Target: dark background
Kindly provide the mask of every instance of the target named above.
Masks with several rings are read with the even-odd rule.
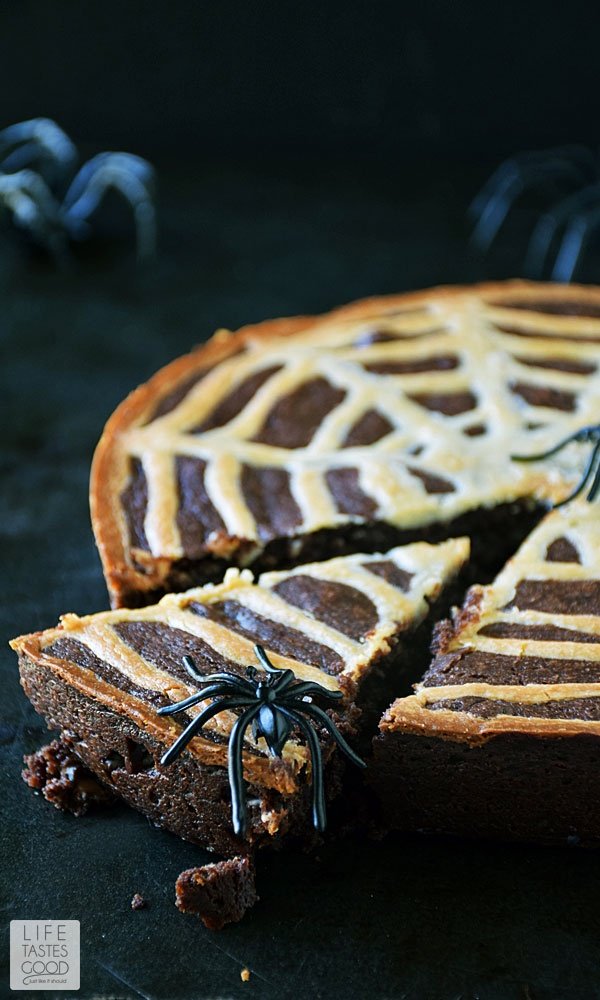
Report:
[[[414,162],[439,157],[464,164],[501,157],[517,148],[576,141],[597,144],[600,97],[597,76],[599,10],[584,0],[553,4],[537,0],[478,3],[473,0],[421,0],[412,4],[359,0],[316,2],[227,0],[211,4],[186,0],[137,0],[77,3],[23,0],[3,6],[1,40],[3,85],[0,106],[7,121],[44,113],[58,118],[78,139],[188,158],[192,150],[206,157],[227,155],[239,162],[257,152],[274,161],[303,159],[307,155],[356,158],[383,166],[384,155],[393,174]]]
[[[486,257],[469,247],[466,207],[494,164],[516,150],[580,141],[596,149],[600,127],[600,9],[584,3],[365,3],[137,2],[20,2],[0,8],[0,126],[38,114],[56,118],[89,154],[120,147],[150,157],[160,174],[160,253],[155,262],[136,270],[129,241],[80,252],[67,273],[0,233],[0,369],[1,373],[0,624],[2,639],[53,624],[63,611],[87,612],[106,607],[107,597],[88,522],[87,485],[91,456],[105,419],[128,391],[162,364],[222,327],[278,315],[322,310],[361,295],[518,274],[537,203],[525,202]],[[150,827],[145,818],[125,809],[76,821],[31,795],[19,778],[22,756],[45,741],[44,725],[19,691],[13,654],[4,647],[2,673],[3,932],[11,918],[73,918],[82,921],[82,996],[162,1000],[218,997],[309,998],[556,1000],[600,997],[599,856],[588,853],[391,838],[381,845],[351,843],[324,851],[320,860],[282,856],[261,859],[259,889],[262,901],[242,924],[215,935],[173,908],[174,880],[181,869],[206,860],[204,853]],[[593,281],[600,269],[593,245],[578,276]],[[148,896],[149,910],[132,913],[128,903],[136,890]],[[253,971],[248,985],[238,978],[244,965]],[[9,996],[7,971],[0,983],[0,996]]]

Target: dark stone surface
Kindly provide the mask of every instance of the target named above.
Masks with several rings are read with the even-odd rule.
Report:
[[[216,935],[176,911],[174,883],[180,871],[212,860],[202,851],[152,827],[144,818],[127,809],[75,819],[33,796],[20,779],[22,756],[48,741],[45,728],[19,690],[15,659],[3,642],[2,655],[3,944],[1,961],[7,966],[8,921],[12,918],[72,918],[81,920],[82,987],[78,996],[186,1000],[192,998],[395,998],[511,1000],[560,1000],[599,997],[600,923],[598,892],[600,857],[597,853],[466,844],[407,838],[377,844],[352,843],[322,851],[321,861],[280,855],[259,860],[259,903],[243,922]],[[87,487],[90,458],[104,420],[124,394],[162,364],[222,325],[232,326],[273,315],[323,309],[353,297],[448,281],[503,276],[520,268],[516,250],[481,262],[466,253],[464,206],[482,178],[437,168],[409,176],[393,164],[350,172],[330,164],[291,171],[273,162],[269,170],[197,165],[187,175],[162,167],[162,237],[159,263],[136,275],[127,260],[88,259],[73,274],[59,275],[0,241],[0,330],[3,416],[0,515],[2,566],[0,613],[3,638],[53,624],[61,611],[96,611],[108,603],[89,525]],[[148,900],[148,909],[133,913],[129,905],[135,891]],[[7,972],[3,971],[0,995],[9,997]],[[243,967],[252,970],[248,984],[239,979]]]

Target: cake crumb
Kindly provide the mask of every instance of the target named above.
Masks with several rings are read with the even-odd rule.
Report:
[[[200,917],[207,928],[211,930],[220,930],[227,924],[240,921],[246,912],[258,899],[255,887],[254,870],[251,860],[247,857],[236,856],[227,860],[183,871],[176,880],[176,905],[182,912],[194,914]]]
[[[147,907],[147,903],[144,897],[139,893],[135,893],[132,898],[131,903],[131,910],[137,910],[142,909]]]
[[[55,740],[32,754],[23,756],[25,767],[22,772],[23,779],[30,788],[42,793],[45,799],[60,810],[71,813],[76,816],[83,816],[90,807],[109,805],[116,801],[114,795],[100,783],[72,751],[68,744],[60,740]]]
[[[240,977],[243,982],[248,982],[250,978],[250,970],[247,968],[245,968],[241,970]]]

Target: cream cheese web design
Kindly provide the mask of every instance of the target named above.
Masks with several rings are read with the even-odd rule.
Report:
[[[588,290],[512,283],[470,288],[452,289],[360,303],[321,319],[279,321],[216,337],[209,345],[166,368],[122,405],[110,422],[96,457],[92,493],[95,530],[109,578],[118,590],[119,567],[129,567],[158,581],[176,560],[198,560],[210,553],[241,565],[249,564],[271,541],[305,536],[354,523],[384,523],[406,531],[450,520],[470,510],[528,497],[558,502],[581,475],[582,454],[578,446],[547,461],[530,464],[512,462],[510,455],[541,453],[582,426],[597,423],[600,403],[600,292]]]

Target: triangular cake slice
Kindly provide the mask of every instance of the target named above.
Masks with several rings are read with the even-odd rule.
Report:
[[[403,634],[418,627],[445,586],[458,572],[468,557],[469,541],[461,537],[436,546],[420,542],[380,554],[342,557],[285,572],[265,573],[256,583],[249,571],[229,570],[223,582],[164,597],[158,604],[141,609],[106,612],[82,618],[66,614],[57,628],[15,639],[11,645],[19,653],[22,684],[34,706],[103,782],[158,823],[183,837],[224,853],[241,848],[232,831],[227,766],[227,744],[235,713],[221,712],[170,766],[160,765],[160,757],[205,703],[190,709],[187,718],[158,716],[157,709],[188,697],[198,689],[182,664],[183,655],[191,655],[202,675],[221,670],[243,673],[254,662],[253,643],[262,643],[276,666],[291,668],[298,678],[315,681],[346,696],[338,716],[341,726],[351,727],[357,714],[354,702],[373,667],[395,666]],[[242,759],[248,786],[250,844],[271,842],[288,833],[300,835],[310,827],[308,748],[298,735],[286,744],[282,758],[272,758],[248,731]],[[334,794],[341,763],[330,739],[321,733],[328,792]]]
[[[383,803],[389,827],[546,842],[600,843],[600,526],[599,507],[581,501],[547,515],[491,586],[472,588],[460,613],[438,627],[434,660],[413,696],[397,700],[383,717],[375,746],[372,780]]]

